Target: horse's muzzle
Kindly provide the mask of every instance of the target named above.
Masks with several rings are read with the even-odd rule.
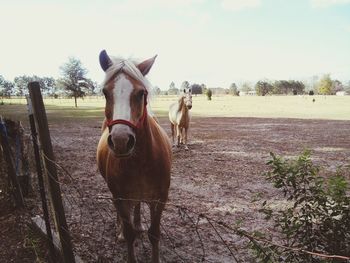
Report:
[[[135,135],[131,133],[127,132],[123,132],[118,133],[114,132],[113,133],[111,132],[107,138],[107,142],[109,147],[114,153],[117,157],[128,157],[132,154],[135,147],[136,141]]]

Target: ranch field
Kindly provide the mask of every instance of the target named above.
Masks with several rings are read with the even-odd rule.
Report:
[[[247,240],[220,226],[221,221],[232,227],[238,226],[250,232],[259,231],[272,235],[275,231],[272,224],[266,222],[259,210],[263,201],[268,199],[276,207],[284,205],[283,195],[264,179],[270,152],[290,158],[297,156],[305,149],[310,149],[315,163],[324,167],[321,173],[326,176],[331,171],[335,171],[338,166],[350,164],[350,97],[322,96],[252,97],[213,96],[211,101],[207,101],[204,96],[193,97],[192,119],[189,134],[189,148],[187,152],[183,147],[173,148],[172,178],[168,204],[162,218],[161,259],[165,262],[214,262],[240,262],[255,262],[250,251],[246,248]],[[78,109],[73,108],[73,100],[46,100],[49,124],[56,160],[58,164],[68,221],[72,234],[76,252],[87,262],[125,262],[126,246],[115,238],[115,211],[110,200],[110,194],[95,165],[95,153],[100,134],[100,128],[103,117],[103,98],[87,98],[78,102]],[[150,104],[161,125],[170,136],[170,126],[167,117],[167,108],[170,103],[177,100],[175,96],[154,97]],[[5,101],[5,105],[0,105],[0,116],[23,120],[24,126],[28,128],[25,106],[23,100]],[[137,243],[137,256],[140,262],[149,262],[150,246],[145,233]],[[149,222],[147,208],[145,204],[142,209],[143,213],[143,223],[146,227]]]

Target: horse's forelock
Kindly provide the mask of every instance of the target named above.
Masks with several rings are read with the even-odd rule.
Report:
[[[121,70],[142,84],[146,89],[150,94],[151,89],[151,85],[149,82],[143,75],[137,67],[138,62],[134,60],[128,59],[124,59],[120,57],[111,57],[112,63],[112,65],[107,69],[105,79],[102,85],[104,85],[103,86]]]

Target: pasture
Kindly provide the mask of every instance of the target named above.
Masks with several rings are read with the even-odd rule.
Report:
[[[189,133],[189,152],[182,148],[174,149],[174,153],[169,201],[162,217],[161,258],[164,262],[200,262],[204,255],[205,262],[230,262],[234,261],[226,247],[222,244],[209,222],[195,216],[202,213],[216,220],[251,231],[274,232],[273,226],[266,223],[258,211],[263,200],[272,200],[276,206],[284,205],[282,195],[264,180],[263,174],[270,152],[290,157],[297,156],[306,148],[310,149],[315,162],[333,171],[340,165],[350,164],[350,97],[322,96],[251,97],[214,96],[210,102],[203,96],[193,96],[192,120]],[[96,148],[100,135],[100,128],[103,117],[104,98],[78,100],[78,109],[73,108],[73,100],[46,100],[48,117],[56,160],[62,168],[60,175],[66,206],[68,220],[78,254],[88,262],[96,262],[97,258],[105,262],[125,262],[119,255],[125,255],[125,244],[115,241],[115,211],[109,199],[110,194],[97,170],[95,159]],[[170,125],[167,116],[168,105],[176,100],[176,96],[154,97],[150,104],[161,125],[170,137]],[[247,240],[223,230],[220,234],[242,262],[254,261],[246,246]],[[24,121],[24,126],[28,128],[25,101],[5,100],[5,105],[0,105],[0,115]],[[146,234],[137,245],[137,254],[140,261],[145,263],[150,257],[150,249],[143,239],[147,239]],[[182,214],[177,205],[184,205],[188,210],[189,216]],[[145,225],[150,223],[143,219]]]

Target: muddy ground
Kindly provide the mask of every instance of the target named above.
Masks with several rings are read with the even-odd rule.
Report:
[[[223,228],[217,222],[221,221],[231,226],[238,226],[250,232],[258,230],[268,234],[274,232],[272,224],[265,221],[263,215],[258,212],[264,199],[279,204],[284,197],[267,182],[262,174],[267,171],[266,163],[271,152],[288,157],[295,157],[307,148],[311,150],[314,162],[325,167],[327,171],[334,171],[338,165],[350,164],[350,121],[305,120],[295,119],[220,118],[197,118],[192,119],[189,137],[189,151],[182,147],[174,149],[171,187],[168,204],[162,218],[161,260],[165,262],[255,262],[251,252],[246,247],[248,243],[246,239],[238,236],[232,231]],[[126,244],[115,239],[115,210],[110,200],[110,194],[102,178],[97,171],[95,160],[95,153],[100,134],[100,122],[88,120],[74,121],[50,125],[52,139],[60,176],[68,221],[72,234],[76,252],[85,262],[125,262]],[[140,262],[150,262],[150,245],[145,233],[137,241],[137,256]],[[146,228],[149,223],[147,205],[142,206],[143,223]],[[160,117],[160,122],[170,136],[168,120]],[[201,215],[207,216],[210,220],[204,219]]]

